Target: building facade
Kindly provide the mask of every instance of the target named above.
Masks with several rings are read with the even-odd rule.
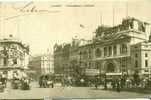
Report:
[[[18,77],[21,77],[26,76],[26,71],[28,70],[29,56],[29,46],[25,44],[24,44],[19,40],[15,38],[11,35],[10,34],[9,38],[4,39],[0,40],[0,69],[1,73],[5,73],[10,80],[13,76],[14,75],[18,75]]]
[[[104,26],[105,25],[100,26],[96,29],[96,33],[95,38],[94,36],[92,40],[87,41],[83,39],[79,40],[73,40],[72,43],[66,45],[69,45],[68,51],[66,55],[61,55],[67,51],[63,51],[64,46],[63,45],[59,45],[54,47],[54,64],[55,72],[57,72],[59,68],[61,73],[65,72],[59,67],[66,69],[68,67],[61,63],[67,63],[65,64],[73,70],[75,67],[80,70],[78,70],[80,74],[89,75],[105,74],[108,75],[122,75],[124,74],[131,75],[135,73],[141,74],[141,75],[145,74],[149,74],[149,68],[151,64],[150,59],[151,48],[149,39],[150,31],[150,27],[148,23],[144,22],[132,17],[128,17],[128,18],[122,20],[122,23],[116,26],[112,27]],[[69,57],[65,60],[64,57]]]
[[[35,79],[37,79],[42,75],[50,74],[54,73],[54,67],[53,63],[54,65],[53,61],[54,63],[53,59],[53,55],[49,54],[51,53],[45,53],[47,54],[37,55],[30,57],[29,66],[29,68],[33,71],[33,75],[31,76]]]
[[[40,59],[42,60],[40,60],[41,64],[41,74],[50,74],[54,73],[54,72],[53,68],[54,69],[53,65],[54,67],[53,62],[53,56],[50,54],[45,54],[43,55],[42,55]]]

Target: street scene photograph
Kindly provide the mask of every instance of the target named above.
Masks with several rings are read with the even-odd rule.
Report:
[[[19,1],[12,1],[14,2],[6,1],[0,1],[0,99],[14,99],[58,100],[91,100],[93,97],[95,100],[108,99],[115,99],[119,100],[128,98],[142,100],[148,100],[151,96],[151,12],[150,14],[151,6],[151,0],[112,0],[88,1],[83,1]]]

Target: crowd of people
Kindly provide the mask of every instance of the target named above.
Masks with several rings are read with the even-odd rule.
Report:
[[[5,73],[0,73],[0,90],[1,92],[4,91],[5,87],[6,89],[8,84],[6,83],[10,83],[12,85],[10,86],[12,89],[16,89],[29,90],[30,88],[30,79],[27,77],[18,77],[20,76],[16,73],[14,73],[13,72],[12,77],[13,78],[9,79],[7,74]]]
[[[130,77],[128,78],[127,76],[127,78],[119,76],[119,77],[114,78],[110,79],[107,79],[107,78],[103,80],[101,85],[103,85],[104,87],[104,89],[106,89],[110,88],[114,90],[117,90],[119,92],[123,89],[128,89],[137,88],[141,89],[140,88],[144,89],[148,89],[151,88],[151,79],[147,78],[149,77],[138,78]],[[99,85],[101,84],[97,84],[99,83],[97,81],[95,84],[96,89],[98,86]]]
[[[39,85],[42,89],[43,86],[43,88],[47,88],[51,86],[53,89],[54,85],[54,81],[53,83],[54,79],[52,79],[52,77],[48,75],[41,75],[39,78]]]
[[[113,77],[102,76],[104,77],[97,76],[90,79],[90,77],[77,77],[79,78],[67,76],[61,77],[57,77],[53,75],[41,75],[38,81],[40,89],[41,88],[54,88],[54,84],[59,83],[64,87],[74,86],[78,86],[82,87],[87,86],[92,87],[92,86],[96,88],[96,89],[100,87],[100,86],[105,88],[103,89],[110,89],[110,88],[119,92],[123,89],[136,88],[145,88],[143,89],[151,88],[151,79],[150,79],[147,77],[141,77],[141,79],[138,75],[130,76],[132,77],[124,76],[119,76]],[[11,79],[8,79],[6,74],[2,73],[0,73],[0,90],[6,89],[8,81],[10,84],[11,82],[11,88],[15,89],[28,90],[29,90],[31,86],[30,85],[30,81],[31,81],[29,77],[18,77],[20,76],[16,73],[14,73]]]
[[[13,77],[11,81],[10,79],[11,83],[11,86],[13,89],[17,89],[28,90],[30,89],[30,79],[26,77],[22,77],[21,79],[14,77]]]
[[[62,77],[58,79],[60,83],[61,83],[63,87],[76,86],[81,86],[79,87],[87,86],[92,87],[93,85],[96,89],[101,86],[102,87],[104,87],[104,89],[110,89],[110,88],[114,90],[117,90],[119,93],[122,89],[137,88],[146,88],[151,87],[151,82],[148,77],[144,77],[140,78],[139,76],[135,75],[133,76],[126,76],[106,77],[108,76],[104,77],[98,77],[98,76],[91,78],[93,79],[88,79],[85,77],[76,78],[68,76],[64,77]],[[56,77],[51,77],[46,75],[42,75],[39,79],[39,83],[40,87],[42,87],[46,88],[51,87],[53,88],[55,83],[56,83]]]

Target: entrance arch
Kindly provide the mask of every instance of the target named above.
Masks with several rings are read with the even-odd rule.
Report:
[[[107,64],[106,72],[115,72],[116,69],[115,64],[114,64],[111,62]]]
[[[102,70],[103,68],[104,72],[108,73],[112,73],[113,72],[114,73],[115,72],[119,73],[120,71],[120,62],[119,64],[118,60],[105,60],[107,61],[103,61],[102,66]]]

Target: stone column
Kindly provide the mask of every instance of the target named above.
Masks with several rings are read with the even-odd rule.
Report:
[[[109,55],[109,46],[107,46],[107,58]]]
[[[102,57],[104,57],[104,48],[101,48],[102,53]]]
[[[120,55],[120,44],[117,44],[117,55]]]
[[[127,43],[127,55],[130,55],[130,44]]]
[[[92,51],[92,58],[96,58],[95,53],[95,49],[96,51],[95,47]]]
[[[0,66],[3,66],[4,64],[4,59],[2,58],[0,58]]]
[[[114,46],[112,44],[111,49],[112,53],[111,56],[113,56],[114,51],[113,53]]]

